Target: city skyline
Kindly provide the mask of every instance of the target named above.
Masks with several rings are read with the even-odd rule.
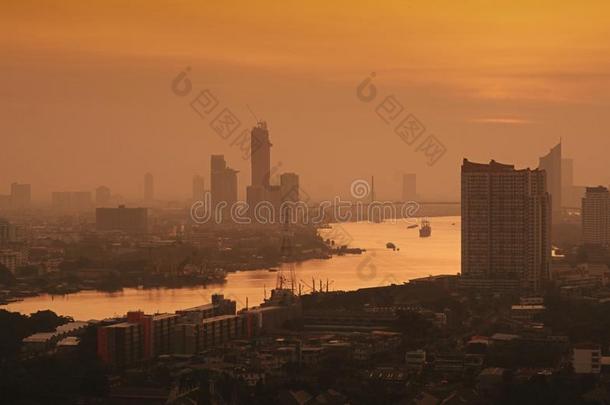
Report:
[[[466,6],[450,5],[454,19],[446,29],[433,30],[442,6],[419,3],[375,8],[360,2],[347,7],[320,4],[302,15],[275,5],[211,6],[215,17],[189,2],[167,11],[167,19],[153,30],[158,41],[150,41],[145,19],[157,15],[158,4],[121,12],[105,3],[95,3],[98,12],[65,5],[37,8],[27,1],[2,4],[3,51],[7,98],[2,98],[3,130],[8,157],[0,162],[0,186],[7,187],[14,181],[32,184],[35,201],[59,189],[95,189],[101,182],[125,197],[134,195],[142,172],[155,171],[158,197],[188,197],[193,173],[205,174],[200,151],[224,154],[240,173],[239,184],[246,184],[248,163],[185,104],[174,97],[169,86],[177,75],[190,65],[189,77],[196,87],[209,89],[248,127],[256,124],[246,106],[272,124],[284,170],[300,173],[303,184],[316,199],[346,192],[352,179],[376,175],[378,195],[400,181],[398,172],[419,172],[422,195],[454,200],[459,194],[459,167],[462,159],[512,161],[519,166],[532,166],[560,137],[577,163],[576,184],[610,184],[604,149],[610,125],[599,119],[609,105],[607,68],[606,7],[580,6],[576,12],[583,20],[572,21],[573,7],[541,2],[522,13],[522,5],[506,4],[501,14],[495,7],[476,2]],[[433,168],[426,167],[425,159],[404,145],[377,116],[354,97],[355,87],[374,71],[376,87],[385,94],[394,94],[432,132],[445,141],[448,154]],[[330,35],[320,44],[320,32],[334,32],[328,15],[343,15],[340,26],[348,35]],[[36,109],[39,119],[28,121],[30,101],[39,99],[49,110]],[[132,19],[134,23],[126,33],[108,32],[107,26]],[[305,30],[306,35],[285,30],[282,18]],[[312,165],[307,157],[315,155],[330,165]],[[284,39],[270,48],[262,45],[279,36]],[[403,25],[401,20],[416,17],[417,24]],[[315,24],[308,26],[302,19],[315,17]],[[296,53],[291,52],[284,43],[295,43]],[[85,14],[88,25],[73,16]],[[87,35],[68,35],[68,28]],[[342,49],[346,57],[338,58],[335,49]],[[390,38],[382,46],[375,38]],[[59,24],[62,15],[72,23]],[[29,165],[30,156],[41,164]],[[439,183],[448,185],[441,190],[433,186]],[[242,27],[229,35],[231,26]],[[351,154],[338,153],[347,146]],[[271,32],[260,31],[259,23]],[[44,32],[47,40],[35,33]]]
[[[571,158],[561,158],[562,140],[555,147],[551,147],[549,153],[539,158],[538,167],[550,172],[557,170],[562,171],[552,186],[561,197],[559,203],[563,207],[580,207],[580,200],[584,195],[586,187],[610,186],[610,181],[608,184],[583,181],[578,182],[574,180],[575,167],[577,171],[580,163]],[[403,173],[395,171],[391,176],[382,176],[387,180],[382,183],[386,186],[381,190],[382,199],[397,201],[404,201],[405,176],[417,176],[417,173]],[[159,196],[159,200],[170,201],[185,201],[192,198],[194,191],[194,184],[205,177],[210,178],[212,172],[202,169],[198,172],[204,174],[191,174],[191,180],[188,187],[176,194],[164,194]],[[22,184],[21,186],[30,188],[28,200],[38,204],[44,204],[52,202],[52,195],[56,190],[42,196],[38,193],[32,193],[32,184]],[[142,192],[135,183],[133,188],[128,193],[117,195],[122,201],[125,197],[131,202],[144,201],[152,201],[157,198],[140,198]],[[329,200],[334,196],[349,197],[349,184],[336,187],[342,191],[336,194],[316,195],[318,201]],[[435,193],[431,193],[423,200],[454,201],[459,200],[460,195],[438,197]],[[237,187],[237,201],[247,201],[247,187]],[[4,195],[0,194],[0,207],[10,205],[10,196],[12,192],[9,187],[9,193]],[[248,183],[251,171],[250,167],[244,175],[235,169],[237,181],[244,179]],[[271,160],[269,160],[269,172],[273,171],[272,175],[278,176],[283,164],[280,159],[279,165],[271,167]],[[90,189],[80,190],[94,194],[101,187],[108,187],[98,184]],[[147,184],[154,184],[154,197],[157,197],[156,184],[153,178],[152,183],[147,183],[146,177],[152,173],[146,173],[144,184],[144,190]],[[206,190],[203,184],[198,183],[197,187],[201,190]],[[15,187],[19,183],[11,182],[11,188]],[[524,166],[536,166],[533,162]],[[566,177],[566,181],[562,181],[562,175]],[[417,198],[425,197],[418,193]],[[492,160],[499,160],[492,157],[487,157]],[[387,181],[388,177],[392,177],[392,181]],[[355,180],[359,178],[350,179],[350,183]],[[38,198],[30,197],[37,194]],[[508,161],[516,161],[516,159],[509,159]],[[280,180],[275,180],[278,186]],[[208,156],[215,156],[214,152]],[[549,162],[545,168],[545,161]],[[259,145],[257,140],[254,145]],[[258,146],[252,146],[254,150]],[[411,183],[415,180],[407,180]],[[70,192],[80,191],[76,189]]]
[[[0,0],[0,366],[0,405],[145,403],[151,405],[440,404],[610,404],[610,128],[610,2],[572,2],[558,0],[470,0],[294,1]]]

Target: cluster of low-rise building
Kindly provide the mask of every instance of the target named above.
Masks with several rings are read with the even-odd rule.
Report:
[[[235,301],[229,300],[218,294],[212,296],[212,303],[176,311],[174,314],[160,314],[148,315],[139,311],[129,312],[124,319],[101,321],[97,331],[97,347],[98,355],[105,364],[115,368],[122,368],[163,355],[173,354],[180,355],[193,355],[235,339],[250,338],[264,332],[280,327],[287,321],[300,316],[300,305],[296,296],[290,294],[288,302],[283,300],[279,291],[274,289],[274,295],[260,307],[247,308],[237,312]]]
[[[53,332],[42,332],[36,333],[27,337],[22,340],[22,351],[25,356],[35,356],[51,352],[63,350],[68,350],[78,345],[80,341],[79,337],[85,330],[89,326],[89,322],[69,322],[59,326]]]

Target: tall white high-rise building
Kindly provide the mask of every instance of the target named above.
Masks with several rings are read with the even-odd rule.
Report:
[[[501,164],[492,160],[489,164],[472,163],[464,159],[461,178],[462,208],[462,282],[465,287],[498,290],[508,289],[539,290],[543,281],[548,277],[551,253],[550,236],[550,197],[546,190],[545,172],[541,170],[522,169],[518,170],[512,165]]]
[[[552,219],[554,223],[558,223],[561,221],[563,204],[562,201],[562,193],[563,185],[562,176],[563,172],[562,165],[562,145],[560,141],[548,154],[540,158],[539,169],[546,171],[546,178],[547,190],[551,197],[551,201]]]

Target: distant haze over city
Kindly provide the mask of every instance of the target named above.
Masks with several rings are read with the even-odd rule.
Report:
[[[221,138],[189,107],[189,100],[178,97],[170,90],[173,79],[188,67],[194,91],[208,89],[241,120],[241,130],[257,124],[249,109],[269,126],[272,166],[280,166],[280,172],[299,172],[302,186],[315,200],[348,194],[353,179],[375,177],[376,194],[379,199],[400,199],[403,173],[417,173],[418,193],[428,199],[459,200],[460,190],[460,165],[464,156],[475,162],[495,161],[536,168],[539,159],[562,138],[564,157],[574,158],[575,185],[609,185],[610,177],[607,149],[609,143],[610,69],[607,5],[570,7],[546,1],[528,5],[528,14],[522,14],[522,5],[506,6],[501,16],[494,5],[478,1],[438,6],[423,1],[390,3],[386,8],[363,2],[315,3],[306,10],[291,8],[288,3],[260,2],[238,4],[183,2],[167,7],[143,1],[120,3],[67,1],[50,6],[30,1],[11,1],[0,4],[1,62],[0,129],[3,153],[0,162],[0,194],[8,194],[11,182],[31,183],[33,201],[50,201],[51,191],[92,191],[102,184],[127,198],[141,198],[144,192],[144,173],[154,174],[156,199],[182,199],[190,197],[193,174],[203,175],[209,189],[209,159],[211,154],[224,154],[229,165],[238,172],[239,198],[244,200],[251,167],[238,148]],[[378,101],[391,94],[446,146],[447,152],[433,167],[426,164],[425,157],[404,143],[375,111]],[[379,96],[373,104],[362,103],[356,96],[356,87],[373,72]]]

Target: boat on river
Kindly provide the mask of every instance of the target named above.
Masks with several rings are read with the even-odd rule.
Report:
[[[419,232],[420,237],[430,237],[432,232],[430,223],[427,219],[423,219],[421,222]]]

